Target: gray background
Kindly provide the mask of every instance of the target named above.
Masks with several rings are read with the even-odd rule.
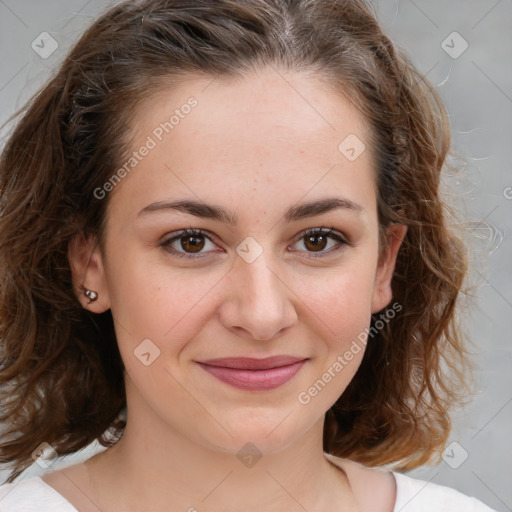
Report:
[[[512,423],[512,360],[511,333],[512,327],[511,246],[510,221],[512,217],[512,58],[512,0],[374,0],[373,5],[387,33],[436,87],[449,111],[453,135],[453,147],[467,160],[465,171],[446,173],[445,192],[449,201],[455,205],[470,233],[468,241],[473,246],[472,281],[479,285],[472,309],[464,314],[461,321],[474,342],[477,392],[469,406],[457,413],[450,441],[456,443],[449,447],[440,466],[419,468],[410,473],[414,477],[455,488],[469,495],[474,495],[498,511],[512,511],[512,444],[510,427]],[[43,83],[72,44],[97,15],[113,2],[102,0],[0,0],[0,124],[4,123]],[[57,41],[58,47],[52,55],[44,59],[32,49],[31,44],[45,30]],[[94,443],[79,454],[55,461],[50,470],[90,457],[99,448]],[[42,474],[43,470],[35,463],[22,477]],[[0,472],[0,483],[5,480],[8,472]],[[465,40],[469,47],[458,55],[465,46]]]

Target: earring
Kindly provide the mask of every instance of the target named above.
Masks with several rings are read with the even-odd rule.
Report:
[[[88,304],[97,300],[98,297],[98,293],[94,291],[87,289],[85,289],[84,293],[87,298],[88,296],[89,300]]]

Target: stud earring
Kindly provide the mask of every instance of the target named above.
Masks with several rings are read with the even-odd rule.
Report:
[[[85,289],[84,293],[87,298],[88,296],[89,300],[88,304],[89,304],[97,300],[98,296],[98,293],[94,291],[87,289]]]

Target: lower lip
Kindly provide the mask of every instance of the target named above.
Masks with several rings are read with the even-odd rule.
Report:
[[[202,363],[198,363],[203,369],[221,381],[231,385],[240,389],[251,390],[267,390],[274,389],[284,384],[293,378],[307,360],[303,360],[292,364],[275,368],[263,370],[244,370],[208,365]]]

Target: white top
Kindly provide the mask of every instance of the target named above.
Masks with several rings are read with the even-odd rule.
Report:
[[[465,495],[451,488],[415,479],[400,473],[393,472],[397,485],[397,495],[393,512],[495,512],[477,499]],[[0,512],[78,512],[69,502],[54,489],[43,481],[40,477],[36,476],[10,484],[4,484],[0,486]]]

